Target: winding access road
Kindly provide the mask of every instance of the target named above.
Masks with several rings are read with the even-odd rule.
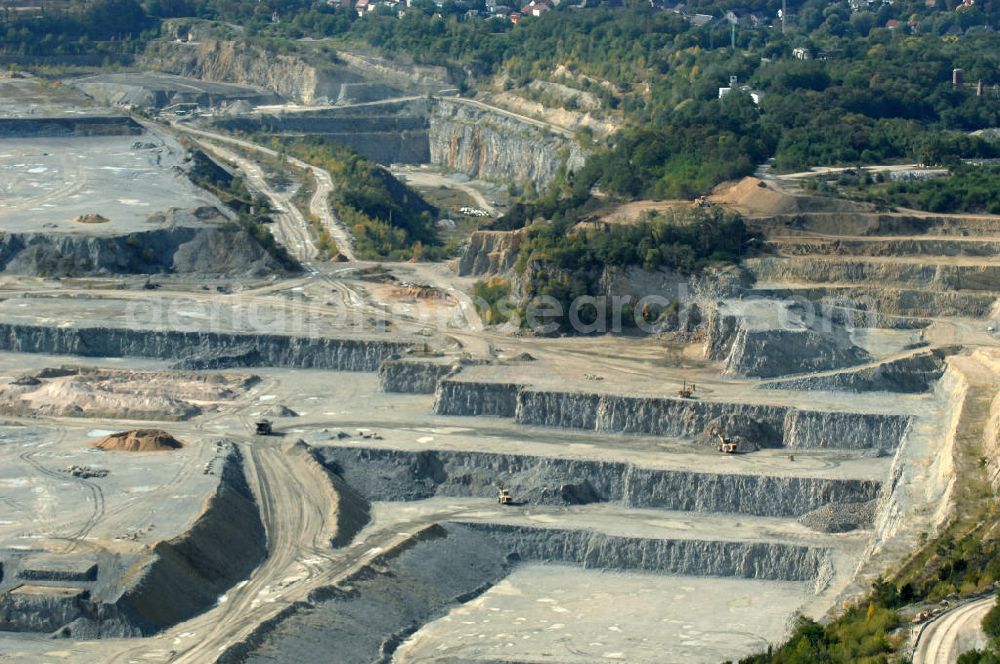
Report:
[[[918,636],[913,656],[913,664],[953,664],[961,653],[974,647],[978,639],[983,639],[980,624],[983,618],[996,601],[994,596],[989,596],[959,606],[945,613],[924,625]]]

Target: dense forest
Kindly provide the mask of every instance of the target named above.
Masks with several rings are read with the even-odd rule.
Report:
[[[937,212],[962,212],[1000,214],[1000,166],[959,164],[954,166],[951,177],[894,182],[883,187],[871,186],[862,189],[867,200],[893,206]]]
[[[619,197],[689,197],[704,193],[719,182],[748,174],[771,157],[777,170],[792,171],[819,165],[908,161],[938,165],[964,158],[1000,158],[998,143],[968,132],[1000,125],[1000,101],[993,86],[1000,84],[1000,35],[987,28],[1000,22],[998,3],[977,3],[957,12],[954,0],[882,2],[854,11],[847,1],[808,0],[788,3],[791,16],[784,32],[775,20],[780,1],[696,0],[685,8],[717,18],[701,27],[678,14],[628,2],[626,7],[572,7],[568,2],[546,15],[514,25],[503,19],[468,19],[465,12],[485,8],[481,0],[435,2],[421,0],[403,17],[377,12],[359,19],[355,12],[312,0],[146,0],[95,0],[83,12],[54,11],[32,18],[3,14],[1,52],[34,54],[141,50],[143,40],[155,35],[159,19],[174,17],[208,18],[242,25],[241,37],[284,50],[304,48],[298,38],[331,38],[333,44],[358,45],[418,63],[446,64],[463,75],[465,91],[492,85],[516,90],[537,79],[567,83],[599,100],[600,112],[624,124],[621,132],[592,141],[593,157],[576,177],[578,189],[595,187]],[[759,105],[739,90],[720,101],[718,91],[732,76],[758,95]],[[951,85],[952,69],[963,68],[967,81],[986,83],[985,95]],[[736,26],[721,18],[727,9],[736,11]],[[795,48],[814,56],[806,61],[791,56]]]
[[[543,298],[557,301],[565,313],[579,297],[606,295],[601,290],[602,277],[608,269],[637,267],[652,271],[666,269],[684,273],[694,273],[715,262],[734,262],[746,252],[750,238],[742,216],[717,208],[704,209],[685,209],[669,213],[652,214],[638,224],[612,225],[603,223],[576,225],[568,218],[530,225],[520,247],[520,255],[516,270],[527,278],[522,280],[526,288],[515,312],[520,324],[531,325],[524,309]],[[627,303],[622,311],[613,311],[609,308],[589,307],[579,311],[581,323],[588,326],[599,322],[608,330],[616,320],[628,325],[638,324],[637,314],[650,322],[662,312],[654,307],[637,313]],[[506,320],[507,316],[498,317],[495,297],[508,297],[510,291],[505,283],[492,281],[478,284],[473,294],[485,300],[489,305],[492,320]],[[571,319],[565,315],[557,318],[553,332],[570,330]]]

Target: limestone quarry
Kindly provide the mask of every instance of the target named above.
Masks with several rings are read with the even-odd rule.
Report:
[[[478,102],[427,95],[448,72],[372,68],[361,77],[353,60],[322,70],[284,56],[257,60],[231,43],[166,44],[143,63],[171,74],[128,72],[81,78],[58,93],[29,78],[0,79],[0,84],[0,388],[0,652],[13,661],[130,662],[560,662],[714,662],[746,656],[786,637],[797,613],[820,619],[842,606],[943,522],[959,475],[955,464],[968,431],[996,431],[997,333],[991,320],[1000,290],[1000,219],[884,212],[810,197],[780,179],[751,180],[718,190],[714,202],[743,212],[761,239],[750,259],[701,277],[632,268],[601,275],[607,295],[685,292],[674,316],[648,335],[544,336],[484,324],[468,294],[476,278],[517,279],[523,231],[476,231],[454,263],[319,261],[305,216],[319,204],[323,223],[350,250],[350,230],[316,197],[293,213],[294,190],[273,185],[256,169],[271,153],[231,131],[335,135],[382,163],[433,164],[488,199],[500,180],[547,184],[562,161],[579,166],[586,154],[562,128]],[[283,254],[238,223],[238,213],[188,177],[195,148],[280,210],[271,226]],[[211,108],[197,123],[161,113],[157,121],[126,113],[125,105],[164,110],[175,103]]]

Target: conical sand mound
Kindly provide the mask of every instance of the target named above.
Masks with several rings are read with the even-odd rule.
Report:
[[[183,444],[166,431],[153,429],[142,429],[116,433],[105,437],[96,442],[93,447],[109,451],[144,452],[168,451],[182,448]]]

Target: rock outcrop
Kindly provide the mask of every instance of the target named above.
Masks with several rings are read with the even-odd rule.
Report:
[[[765,389],[827,390],[857,392],[883,391],[901,393],[919,393],[929,391],[945,371],[944,358],[948,351],[941,349],[920,351],[908,356],[853,369],[832,372],[814,376],[785,379],[762,383],[759,387]]]
[[[458,275],[463,276],[485,276],[498,275],[513,269],[518,258],[520,247],[525,231],[475,231],[471,236],[458,262]]]
[[[336,585],[317,589],[304,601],[295,603],[261,626],[247,639],[228,648],[217,660],[221,664],[284,662],[291,651],[302,661],[359,664],[391,661],[393,653],[407,636],[456,605],[473,599],[510,573],[513,567],[502,549],[485,535],[458,525],[447,524],[425,527],[400,544],[389,549]]]
[[[0,629],[50,633],[63,638],[116,638],[149,635],[200,613],[215,605],[220,595],[248,575],[265,558],[267,551],[264,529],[254,498],[245,480],[242,457],[235,446],[227,445],[219,448],[219,481],[201,512],[183,533],[136,555],[98,551],[92,554],[102,558],[101,570],[132,565],[117,578],[107,578],[107,571],[98,575],[92,563],[70,560],[55,563],[84,570],[83,574],[70,577],[62,576],[63,586],[23,584],[0,593]],[[20,569],[30,576],[34,563],[21,560]]]
[[[360,107],[326,108],[290,113],[249,113],[216,118],[213,122],[214,126],[227,131],[232,131],[303,134],[321,137],[326,140],[350,147],[366,158],[381,164],[405,163],[416,164],[430,163],[428,114],[432,101],[422,98]]]
[[[828,260],[817,260],[813,257],[782,258],[765,257],[747,259],[746,265],[759,281],[771,282],[818,283],[848,284],[855,283],[877,283],[884,287],[913,288],[927,288],[939,291],[955,290],[1000,292],[1000,266],[985,263],[951,264],[939,259],[936,264],[932,258],[920,263],[908,262],[891,262],[875,259],[866,260],[859,258]]]
[[[572,170],[578,170],[585,161],[586,153],[571,139],[501,113],[442,98],[433,108],[430,118],[430,157],[433,164],[477,178],[506,180],[521,184],[530,180],[537,189],[545,189],[562,163]]]
[[[444,415],[489,416],[514,418],[517,410],[518,395],[523,387],[522,385],[507,383],[474,382],[453,380],[443,380],[438,383],[435,394],[435,413]]]
[[[826,317],[811,319],[797,306],[778,302],[755,300],[743,303],[733,311],[711,311],[706,325],[705,356],[709,359],[722,362],[727,373],[756,378],[772,378],[791,374],[827,371],[867,363],[873,360],[867,351],[855,344],[843,322]]]
[[[186,45],[169,42],[152,42],[141,61],[143,65],[154,70],[211,81],[234,83],[272,90],[283,98],[306,104],[314,104],[324,100],[334,101],[341,95],[342,85],[363,82],[363,77],[343,67],[316,65],[294,55],[277,54],[243,42],[206,39],[195,45]]]
[[[362,107],[324,108],[313,111],[278,114],[246,114],[216,119],[215,126],[229,130],[283,132],[321,136],[351,147],[368,158],[381,163],[429,163],[475,178],[506,181],[522,184],[529,181],[540,191],[550,183],[562,162],[572,169],[582,167],[586,154],[571,138],[501,111],[458,100],[417,98]],[[316,85],[310,83],[296,83],[295,87]]]
[[[772,378],[790,374],[823,371],[862,364],[872,361],[872,357],[865,351],[852,343],[845,333],[822,333],[811,330],[758,330],[741,328],[736,333],[725,361],[726,369],[729,373],[754,378]]]
[[[34,118],[0,118],[0,138],[60,137],[69,136],[77,137],[92,136],[139,135],[143,133],[143,127],[126,115],[82,115],[78,117]]]
[[[252,571],[267,555],[266,537],[255,501],[244,476],[242,457],[234,445],[229,450],[221,466],[218,488],[208,501],[203,511],[188,530],[176,538],[155,544],[152,558],[130,573],[134,580],[114,605],[123,617],[144,634],[150,634],[198,614],[216,603],[220,595],[237,582],[248,577]]]

